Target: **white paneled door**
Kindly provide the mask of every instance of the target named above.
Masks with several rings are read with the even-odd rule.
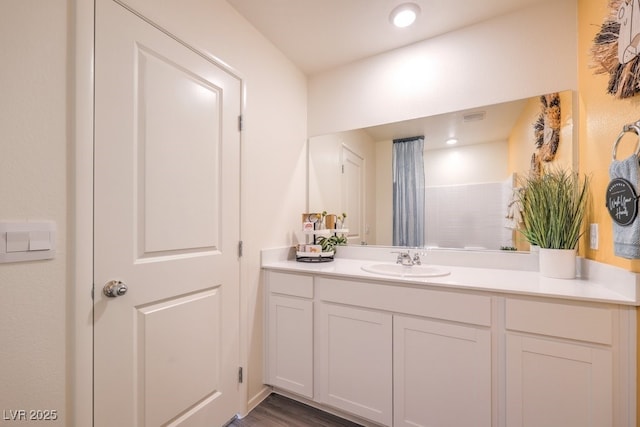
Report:
[[[240,396],[238,380],[239,358],[239,169],[240,135],[237,122],[241,111],[241,81],[212,61],[112,0],[97,0],[96,7],[95,88],[95,214],[94,407],[95,427],[130,426],[221,426],[239,411]],[[111,281],[114,297],[103,294],[103,286]]]

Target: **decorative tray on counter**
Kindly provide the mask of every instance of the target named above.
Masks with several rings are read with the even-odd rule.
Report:
[[[326,252],[304,252],[296,251],[296,261],[303,262],[328,262],[333,261],[335,252],[334,251]]]
[[[325,236],[333,234],[345,234],[349,232],[349,228],[337,229],[328,229],[324,228],[326,229],[303,230],[302,232],[307,235],[314,235]]]

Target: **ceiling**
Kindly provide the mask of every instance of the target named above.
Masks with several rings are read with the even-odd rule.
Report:
[[[354,61],[421,41],[535,4],[550,0],[227,0],[231,5],[305,73],[309,75],[323,71]],[[389,21],[389,14],[394,7],[408,1],[417,3],[422,10],[414,26],[402,29],[393,27]]]
[[[227,0],[230,4],[307,75],[322,72],[361,59],[405,46],[540,3],[554,0]],[[445,148],[444,140],[455,135],[459,140],[459,146],[491,141],[506,140],[523,105],[523,101],[372,127],[364,130],[376,141],[425,135],[425,150]],[[403,29],[393,27],[389,21],[389,13],[398,5],[409,1],[419,4],[422,12],[414,25]],[[484,110],[484,120],[464,122],[463,115]]]
[[[529,100],[523,99],[489,106],[394,123],[371,127],[363,129],[376,141],[382,141],[424,135],[424,150],[434,150],[452,147],[446,145],[445,140],[454,137],[459,141],[455,146],[459,146],[501,141],[506,141]]]

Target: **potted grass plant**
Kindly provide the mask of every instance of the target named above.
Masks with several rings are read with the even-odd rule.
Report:
[[[545,171],[538,175],[530,175],[521,180],[520,202],[522,211],[522,226],[521,231],[527,240],[536,244],[540,247],[540,273],[545,276],[550,277],[571,279],[575,278],[576,247],[580,238],[584,232],[583,224],[588,204],[590,179],[585,176],[581,178],[578,174],[572,171],[560,168],[556,168]]]

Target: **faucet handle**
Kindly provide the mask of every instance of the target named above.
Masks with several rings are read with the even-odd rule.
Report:
[[[413,263],[416,265],[421,265],[421,255],[424,253],[419,252],[415,252],[413,258]]]
[[[407,249],[407,251],[391,251],[391,253],[397,253],[396,263],[401,264],[403,264],[403,260],[406,259],[411,259],[410,253]]]

